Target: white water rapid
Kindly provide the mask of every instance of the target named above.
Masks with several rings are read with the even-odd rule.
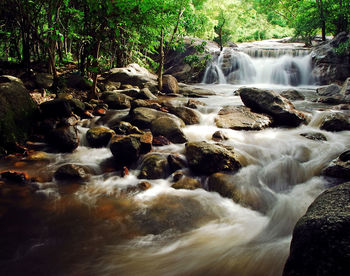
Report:
[[[108,275],[176,276],[180,275],[235,276],[280,276],[287,258],[294,225],[314,199],[331,184],[319,174],[327,164],[350,146],[350,131],[330,132],[319,129],[319,119],[328,112],[327,107],[311,102],[316,96],[315,87],[298,87],[307,100],[294,102],[297,108],[312,115],[311,123],[294,128],[270,128],[259,131],[241,131],[218,128],[213,120],[223,105],[242,105],[240,98],[233,93],[239,86],[228,83],[236,83],[253,85],[259,84],[280,91],[291,88],[293,78],[287,71],[295,72],[296,85],[309,84],[308,56],[284,56],[255,59],[242,52],[224,51],[208,69],[204,82],[221,84],[202,84],[198,86],[215,91],[215,95],[198,99],[207,105],[198,108],[201,118],[200,124],[185,126],[184,132],[188,141],[204,141],[215,143],[211,138],[214,132],[221,130],[227,138],[222,144],[233,147],[241,157],[242,169],[231,175],[231,181],[248,204],[240,204],[207,190],[206,177],[194,175],[186,168],[184,173],[201,181],[203,189],[189,190],[172,188],[173,178],[152,180],[137,179],[140,168],[139,163],[129,169],[129,175],[122,177],[119,171],[113,170],[112,154],[108,148],[95,149],[87,147],[84,137],[88,127],[95,125],[108,125],[108,120],[85,121],[80,127],[83,144],[73,153],[59,154],[46,152],[45,162],[35,167],[32,160],[28,165],[29,173],[51,175],[59,166],[69,163],[84,165],[92,170],[93,174],[83,186],[79,186],[73,191],[57,184],[56,180],[48,177],[39,182],[37,194],[49,197],[50,201],[41,208],[50,214],[41,219],[32,220],[36,213],[30,212],[31,220],[25,228],[27,232],[34,227],[33,235],[18,248],[16,260],[9,262],[8,266],[19,271],[49,272],[41,275]],[[184,159],[185,144],[173,144],[153,148],[153,152],[167,155],[173,153]],[[327,137],[327,141],[313,141],[299,134],[318,131]],[[136,187],[142,181],[150,182],[150,189],[136,193],[124,191],[129,188]],[[182,105],[189,99],[169,98],[174,105]],[[113,111],[109,117],[111,121],[125,112]],[[8,163],[0,163],[0,169],[8,168]]]

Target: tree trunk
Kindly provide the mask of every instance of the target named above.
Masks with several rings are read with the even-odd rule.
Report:
[[[322,0],[316,0],[316,3],[319,11],[321,22],[322,37],[322,41],[326,41],[326,21],[325,19],[323,5]]]
[[[164,44],[164,37],[163,30],[162,28],[161,32],[160,49],[160,53],[159,51],[160,57],[160,59],[158,71],[158,87],[159,91],[162,91],[163,85],[163,81],[162,79],[163,75],[164,57],[164,48],[163,50]]]
[[[100,50],[101,40],[98,40],[95,49],[95,53],[93,65],[94,72],[93,73],[93,82],[91,90],[89,95],[89,99],[97,99],[98,97],[97,90],[97,86],[98,68],[98,62],[99,54]]]

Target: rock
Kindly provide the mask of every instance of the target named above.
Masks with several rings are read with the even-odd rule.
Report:
[[[345,180],[350,180],[350,150],[343,152],[337,159],[333,160],[329,166],[324,169],[322,173],[323,175],[338,178],[347,179]]]
[[[157,100],[157,97],[151,92],[149,88],[146,87],[142,89],[141,90],[138,97],[140,98],[138,99],[153,100]]]
[[[320,195],[316,199],[309,207],[305,215],[298,220],[293,232],[293,236],[290,248],[290,253],[283,272],[283,276],[310,275],[350,275],[350,241],[349,237],[350,217],[350,183],[348,182],[327,190]]]
[[[1,76],[0,79],[0,155],[9,151],[13,151],[16,147],[16,143],[23,143],[29,136],[32,132],[36,119],[37,107],[20,79],[10,76]]]
[[[172,107],[168,107],[169,112],[175,115],[184,121],[186,125],[200,124],[200,114],[196,111],[190,108],[186,107],[174,107],[170,106]]]
[[[53,148],[58,150],[60,152],[71,152],[75,150],[79,145],[79,138],[77,132],[77,128],[74,126],[65,126],[57,128],[56,128],[49,132],[47,136],[46,137],[48,142]]]
[[[167,117],[172,119],[177,122],[180,126],[181,127],[185,126],[184,122],[182,120],[175,116],[164,112],[155,110],[151,108],[142,107],[138,107],[131,110],[128,116],[131,123],[141,128],[141,129],[145,129],[150,128],[153,121],[158,118],[163,117]],[[156,135],[153,133],[154,136],[158,136]]]
[[[243,106],[235,107],[231,106],[227,107],[222,108],[215,119],[215,122],[218,128],[228,128],[236,130],[260,130],[270,126],[272,123],[272,119],[268,116],[260,114],[253,112],[248,108]]]
[[[316,89],[317,94],[321,96],[333,96],[340,93],[341,89],[337,84],[330,84],[332,85],[328,85],[320,87]]]
[[[302,113],[295,110],[293,105],[285,98],[284,98],[274,91],[243,87],[239,89],[240,96],[245,106],[249,107],[252,111],[261,113],[265,113],[273,117],[274,123],[280,126],[284,126],[295,127],[301,124],[306,122],[306,116]]]
[[[55,100],[47,101],[45,102],[40,105],[41,115],[42,113],[42,118],[66,118],[70,117],[72,113],[72,109],[70,104],[68,100],[64,99],[53,99]]]
[[[139,178],[152,179],[164,179],[168,177],[170,175],[168,165],[167,158],[163,155],[156,153],[150,153],[152,154],[147,154],[144,158],[141,165],[140,171]]]
[[[95,148],[106,147],[108,144],[113,135],[115,135],[115,132],[112,130],[108,128],[102,127],[95,127],[89,129],[86,134],[86,138],[90,146]]]
[[[162,136],[155,136],[157,137],[153,137],[152,145],[157,146],[163,146],[171,144],[171,143],[166,137]]]
[[[286,98],[291,101],[302,100],[306,99],[305,98],[305,96],[301,93],[299,91],[292,89],[288,89],[290,90],[283,91],[280,95]]]
[[[203,88],[200,88],[188,85],[180,84],[179,85],[179,93],[183,95],[191,98],[203,98],[207,96],[212,96],[216,94],[214,91]]]
[[[107,104],[110,109],[123,109],[130,108],[131,104],[130,103],[131,98],[121,93],[117,92],[106,92],[101,95],[101,99]]]
[[[103,91],[111,91],[118,90],[121,86],[121,82],[118,82],[108,81],[103,84]]]
[[[221,141],[226,140],[228,139],[226,135],[221,131],[216,131],[212,136],[212,140],[217,142]]]
[[[197,179],[190,177],[184,176],[186,177],[183,177],[173,184],[171,187],[175,189],[181,189],[194,190],[200,188],[201,188],[201,183]]]
[[[85,114],[85,110],[86,108],[85,103],[77,99],[70,99],[68,102],[71,107],[72,111],[79,116],[84,116]]]
[[[138,127],[134,126],[128,122],[123,121],[117,122],[109,126],[117,134],[123,135],[136,134],[143,134],[143,130],[142,132]]]
[[[153,135],[156,136],[163,136],[173,143],[183,143],[187,142],[185,135],[181,129],[181,122],[171,117],[166,116],[162,116],[152,121],[151,126],[151,130]]]
[[[136,194],[144,191],[150,189],[152,185],[148,182],[146,181],[142,181],[136,185],[132,186],[133,185],[127,186],[127,188],[123,190],[122,189],[122,193],[124,192],[128,194],[133,193],[131,194]]]
[[[326,104],[333,105],[337,105],[345,103],[346,101],[344,96],[340,94],[338,94],[331,96],[327,96],[321,97],[317,99],[317,102],[320,102]]]
[[[262,195],[253,188],[249,189],[240,186],[235,183],[233,175],[220,172],[218,172],[209,176],[208,181],[208,190],[219,193],[222,197],[231,198],[235,202],[245,207],[265,213],[269,207],[267,202],[270,198],[270,197]]]
[[[169,154],[167,158],[169,164],[170,172],[172,173],[178,170],[183,169],[187,167],[187,163],[185,159],[179,156],[174,154]]]
[[[152,100],[146,100],[139,99],[132,101],[131,106],[132,109],[134,109],[138,107],[144,107],[153,109],[160,110],[162,106],[161,105],[158,101]]]
[[[322,130],[337,132],[346,130],[350,130],[350,125],[348,116],[342,113],[338,112],[333,112],[328,114],[323,118],[321,122],[320,129],[324,129]]]
[[[116,91],[118,92],[132,98],[139,98],[140,93],[140,89],[138,88],[130,88],[128,89]]]
[[[312,132],[308,133],[303,133],[299,135],[303,136],[308,139],[318,141],[327,141],[327,140],[326,136],[321,133],[315,132]]]
[[[186,153],[185,153],[189,166],[194,172],[207,175],[211,174],[215,172],[224,171],[237,171],[242,165],[237,161],[237,157],[234,152],[230,151],[225,148],[221,146],[212,144],[205,142],[190,142],[186,144]]]
[[[340,93],[343,95],[350,95],[350,77],[348,77],[345,81],[341,89]]]
[[[80,90],[86,90],[84,91],[91,89],[92,85],[92,82],[87,79],[79,74],[75,73],[74,74],[70,74],[66,79],[66,85],[68,88],[72,88]]]
[[[23,186],[29,183],[30,183],[30,181],[27,173],[25,172],[15,171],[12,170],[8,171],[4,171],[0,172],[0,180],[4,180],[9,184],[13,184]]]
[[[206,106],[206,104],[200,101],[192,99],[189,99],[185,106],[190,108],[197,109],[199,105],[200,106]]]
[[[138,139],[139,140],[141,144],[140,151],[141,154],[145,154],[151,151],[152,150],[152,146],[153,136],[151,132],[149,131],[147,131],[141,134],[130,134],[130,137],[134,137]]]
[[[51,74],[45,73],[35,73],[34,77],[34,81],[35,81],[37,87],[40,88],[48,89],[52,87],[53,83],[53,76]]]
[[[163,83],[162,92],[167,93],[173,93],[177,94],[179,90],[178,82],[177,82],[176,78],[171,75],[169,75],[165,74],[167,75],[163,75],[162,79]]]
[[[137,138],[128,136],[124,137],[114,137],[110,143],[110,149],[115,159],[118,163],[123,165],[127,165],[127,166],[137,161],[140,155],[141,146],[141,142]]]
[[[126,67],[122,68],[114,68],[102,75],[108,82],[120,82],[123,84],[130,84],[134,86],[142,87],[147,83],[154,83],[156,86],[157,80],[157,76],[152,74],[146,69],[134,63],[135,64],[131,64]]]
[[[78,181],[86,180],[89,176],[91,172],[91,170],[87,167],[75,164],[67,164],[58,168],[54,174],[54,176],[57,180]]]
[[[340,33],[329,42],[323,43],[318,46],[314,47],[311,53],[313,68],[312,74],[317,81],[322,84],[327,84],[331,82],[340,81],[344,81],[350,74],[350,62],[348,57],[349,51],[342,54],[337,53],[337,49],[340,45],[342,43],[346,42],[350,37],[350,35],[344,32]]]

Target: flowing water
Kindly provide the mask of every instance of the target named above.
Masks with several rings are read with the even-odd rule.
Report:
[[[281,275],[287,257],[293,228],[297,220],[303,215],[310,204],[330,183],[320,175],[321,170],[333,159],[350,146],[350,131],[335,133],[319,130],[320,119],[328,111],[310,102],[315,96],[314,86],[298,87],[306,97],[306,101],[295,102],[297,107],[312,114],[313,118],[310,123],[293,129],[271,128],[260,131],[239,131],[217,128],[214,122],[215,115],[223,105],[241,105],[241,99],[233,93],[240,85],[225,84],[220,78],[220,84],[203,84],[199,86],[214,90],[217,95],[199,99],[208,105],[199,108],[201,122],[197,125],[185,126],[184,131],[189,141],[206,141],[214,143],[211,138],[214,131],[221,130],[229,138],[222,143],[234,147],[241,157],[243,168],[231,177],[243,197],[248,199],[255,208],[241,205],[214,192],[206,191],[206,177],[193,175],[202,182],[203,189],[187,190],[172,188],[172,176],[167,179],[147,180],[151,185],[150,189],[139,192],[126,192],[141,182],[137,177],[139,170],[138,164],[131,168],[129,175],[123,177],[113,169],[112,155],[108,148],[94,149],[87,147],[84,138],[88,125],[107,124],[105,119],[84,123],[80,128],[83,143],[74,153],[66,154],[45,153],[39,160],[5,160],[0,164],[1,170],[12,168],[26,170],[31,177],[38,179],[38,189],[33,197],[17,195],[18,203],[6,206],[1,200],[0,216],[11,210],[11,217],[5,216],[3,235],[9,240],[0,244],[8,253],[2,252],[1,271],[10,275],[207,275],[227,275],[248,276]],[[83,164],[91,168],[93,174],[84,185],[59,185],[51,176],[59,166],[67,163]],[[274,88],[279,92],[288,88],[282,80],[278,85],[259,83],[258,61],[251,59],[257,73],[250,84],[255,86]],[[175,153],[183,158],[184,144],[154,147],[153,151],[164,154]],[[307,132],[321,132],[327,137],[327,141],[316,141],[307,139],[299,134]],[[276,59],[287,59],[297,63],[307,57],[282,56]],[[175,98],[171,100],[174,105],[181,105],[184,101]],[[240,79],[249,82],[247,73],[242,71]],[[115,111],[110,118],[120,116],[125,113]],[[303,74],[301,83],[309,84]],[[270,65],[265,65],[266,71],[271,70]]]

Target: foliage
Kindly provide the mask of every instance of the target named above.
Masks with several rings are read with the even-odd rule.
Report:
[[[350,39],[348,39],[344,42],[340,43],[338,47],[335,51],[336,51],[337,55],[343,55],[347,54],[350,55]]]

